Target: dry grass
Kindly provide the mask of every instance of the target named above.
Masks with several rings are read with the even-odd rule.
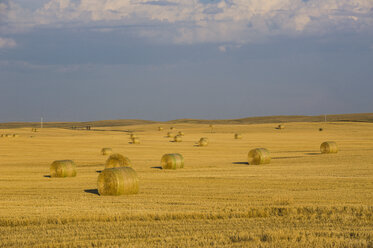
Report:
[[[157,130],[158,124],[130,126],[133,130],[141,134],[142,144],[133,146],[127,142],[126,132],[44,129],[37,133],[31,133],[31,128],[19,129],[6,129],[1,133],[17,133],[21,136],[16,139],[2,139],[0,143],[0,210],[0,247],[195,247],[372,247],[373,233],[373,125],[365,123],[324,123],[324,132],[319,132],[320,123],[287,123],[285,129],[280,132],[271,124],[255,125],[215,125],[213,134],[207,124],[174,124],[175,128],[188,132],[182,143],[175,143],[163,138]],[[97,189],[97,171],[102,170],[105,159],[98,151],[107,146],[131,158],[141,183],[139,193],[133,195],[99,197]],[[78,175],[74,178],[48,178],[50,161],[64,158],[74,159]],[[247,152],[254,147],[266,147],[271,153],[272,163],[258,166],[247,166]],[[185,168],[178,170],[160,170],[160,157],[166,153],[182,153],[185,159]],[[321,154],[319,148],[321,143],[326,140],[336,141],[340,151],[336,154]],[[210,140],[209,146],[203,149],[194,146],[196,140],[205,136]],[[243,134],[243,140],[232,139],[232,132]],[[129,127],[117,127],[119,131]]]

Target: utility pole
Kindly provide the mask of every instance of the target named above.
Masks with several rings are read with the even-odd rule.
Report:
[[[43,127],[43,117],[41,117],[40,126],[41,130]]]
[[[327,116],[328,115],[324,114],[324,122],[327,122]]]

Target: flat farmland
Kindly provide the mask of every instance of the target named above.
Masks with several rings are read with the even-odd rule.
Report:
[[[354,122],[295,122],[286,124],[283,130],[275,129],[276,124],[256,124],[244,125],[220,124],[210,128],[208,124],[172,124],[174,135],[179,131],[185,132],[180,144],[165,136],[170,130],[171,124],[157,123],[139,125],[92,128],[92,130],[73,130],[57,128],[45,128],[31,133],[31,128],[1,129],[0,134],[18,134],[19,137],[0,137],[0,246],[7,247],[239,247],[373,247],[373,124]],[[107,157],[100,154],[102,147],[107,147],[130,158],[140,180],[140,192],[135,195],[113,196],[100,196],[97,191],[97,179]],[[71,159],[77,164],[77,176],[72,178],[50,178],[49,167],[53,160]],[[160,166],[161,156],[167,153],[181,153],[185,159],[185,168],[176,170],[162,170]],[[247,154],[252,148],[266,147],[271,153],[271,163],[262,165],[248,165]],[[323,141],[336,141],[339,149],[338,154],[321,154],[319,147]],[[130,144],[129,130],[140,136],[141,144]],[[209,145],[205,147],[195,145],[201,137],[209,138]],[[242,134],[242,139],[234,139],[234,133]],[[159,125],[165,129],[158,131]]]

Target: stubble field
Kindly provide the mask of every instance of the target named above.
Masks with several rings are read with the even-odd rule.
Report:
[[[181,143],[170,142],[170,138],[165,137],[171,125],[157,124],[99,128],[89,131],[46,128],[34,134],[30,128],[4,129],[0,133],[17,133],[20,137],[0,139],[0,246],[9,247],[210,247],[373,247],[373,124],[340,122],[336,123],[287,123],[284,130],[276,130],[274,124],[232,125],[215,125],[212,134],[208,124],[175,124],[174,134],[182,130],[185,134]],[[140,191],[138,195],[120,196],[98,196],[97,183],[98,172],[104,169],[105,156],[99,154],[102,147],[111,147],[114,151],[129,157],[140,179]],[[52,162],[61,159],[73,159],[77,165],[77,178],[49,178],[49,167]],[[185,160],[185,168],[177,170],[163,170],[159,168],[162,154],[176,152],[182,154]],[[248,150],[263,146],[271,152],[272,160],[269,165],[247,165]],[[320,154],[320,143],[329,140],[337,142],[340,151],[336,154]],[[127,129],[133,130],[140,138],[141,144],[130,144]],[[208,147],[199,147],[194,144],[202,137],[209,137]],[[237,140],[233,138],[234,133],[241,133],[244,138]],[[164,131],[158,131],[158,126],[164,126]]]

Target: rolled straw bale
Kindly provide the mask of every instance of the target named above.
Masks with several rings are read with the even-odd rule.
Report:
[[[208,145],[208,138],[203,137],[201,138],[200,139],[198,143],[199,146],[203,147]]]
[[[138,137],[136,134],[132,133],[131,132],[130,137],[131,139],[135,138],[139,138]]]
[[[19,137],[19,135],[18,134],[14,134],[11,136],[15,137]]]
[[[184,136],[185,135],[184,132],[180,131],[178,133],[179,136]]]
[[[184,166],[184,159],[182,155],[177,153],[173,153],[175,154],[166,154],[162,156],[161,161],[161,165],[163,169],[174,169],[183,168]]]
[[[251,164],[257,165],[262,164],[269,164],[271,160],[270,153],[266,148],[255,148],[257,149],[252,149],[248,154],[248,163]]]
[[[283,124],[279,124],[277,128],[278,129],[284,129],[285,127]]]
[[[158,131],[162,131],[163,129],[163,127],[158,127]]]
[[[50,176],[53,177],[75,177],[77,173],[76,170],[76,166],[74,162],[70,160],[57,160],[53,162],[50,167]]]
[[[176,135],[174,138],[174,142],[182,142],[182,137],[180,135]]]
[[[32,128],[32,132],[38,132],[38,129],[36,128]]]
[[[242,135],[237,133],[235,133],[234,138],[237,139],[242,139]]]
[[[332,141],[326,141],[321,144],[320,149],[321,153],[327,154],[328,153],[336,153],[338,152],[338,148],[336,143]]]
[[[109,155],[113,153],[112,148],[102,148],[101,150],[101,154],[104,155]]]
[[[5,137],[5,135],[3,134],[1,134],[0,137]]]
[[[110,155],[108,159],[106,160],[105,164],[105,168],[125,167],[132,167],[131,162],[129,158],[117,153],[113,153],[115,154]]]
[[[132,143],[133,144],[140,144],[140,139],[138,137],[134,137],[131,139]]]
[[[10,134],[5,134],[5,137],[12,137],[12,135]]]
[[[129,167],[121,167],[119,168],[111,168],[105,169],[99,174],[97,183],[98,191],[100,195],[122,195],[137,194],[139,190],[139,181],[136,171]]]
[[[170,132],[168,132],[167,135],[167,137],[172,137],[172,133]]]
[[[171,125],[170,130],[174,130],[174,126],[173,128]]]

